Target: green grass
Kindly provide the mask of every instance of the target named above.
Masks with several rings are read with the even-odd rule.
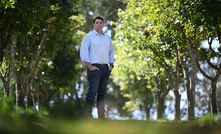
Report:
[[[185,121],[168,121],[164,120],[152,121],[128,120],[100,120],[96,119],[86,120],[88,119],[80,120],[65,119],[61,118],[59,119],[44,117],[30,117],[23,120],[20,119],[16,121],[12,121],[0,120],[0,134],[32,134],[36,133],[43,134],[221,134],[221,124],[220,120],[215,123],[201,123],[194,121],[195,122]]]
[[[108,134],[217,134],[221,133],[221,125],[207,125],[201,126],[193,122],[181,121],[149,121],[127,120],[108,120],[104,121],[94,119],[96,120],[71,121],[57,120],[51,121],[54,123],[49,123],[48,129],[53,133],[77,134],[101,134],[99,133]]]

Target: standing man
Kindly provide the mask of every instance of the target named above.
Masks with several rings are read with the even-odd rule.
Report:
[[[83,40],[81,46],[80,52],[80,56],[82,61],[87,67],[87,74],[88,86],[89,86],[87,95],[86,96],[86,107],[84,113],[84,115],[89,116],[91,116],[92,111],[92,107],[94,102],[95,95],[96,97],[96,101],[98,112],[98,118],[102,118],[101,119],[105,118],[105,108],[104,110],[105,102],[105,95],[109,77],[111,72],[114,67],[113,63],[114,63],[115,60],[113,52],[113,47],[111,38],[102,31],[102,29],[104,26],[103,18],[98,16],[94,19],[93,24],[94,30],[86,35]]]

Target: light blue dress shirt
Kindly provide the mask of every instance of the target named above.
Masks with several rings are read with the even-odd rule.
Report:
[[[102,32],[101,36],[96,30],[93,30],[93,31],[89,33],[83,38],[80,51],[80,56],[83,64],[85,62],[90,62],[91,64],[96,63],[101,64],[105,64],[114,63],[115,60],[113,52],[113,47],[111,37],[107,35]]]

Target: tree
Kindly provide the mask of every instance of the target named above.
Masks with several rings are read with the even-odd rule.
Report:
[[[22,106],[23,104],[23,100],[29,81],[33,76],[35,72],[40,58],[43,45],[45,46],[48,33],[56,32],[58,31],[51,31],[49,30],[54,23],[62,23],[72,15],[77,13],[73,11],[73,6],[76,6],[76,2],[75,4],[74,1],[59,1],[61,2],[53,1],[40,1],[25,3],[19,1],[14,4],[15,6],[14,10],[10,9],[5,9],[2,15],[4,19],[2,24],[6,24],[0,28],[5,29],[1,32],[4,36],[4,32],[9,34],[7,34],[10,40],[14,42],[12,45],[12,65],[13,75],[16,82],[16,91],[17,95],[16,100],[16,104]],[[18,17],[14,21],[9,21],[14,15]],[[19,55],[14,55],[17,47],[17,53],[15,53]],[[24,8],[22,6],[27,8],[23,13]],[[2,38],[7,37],[6,35]],[[33,59],[33,54],[35,56]],[[18,62],[14,64],[17,60]]]
[[[177,64],[179,61],[177,54],[177,50],[174,39],[170,36],[174,35],[167,32],[170,23],[162,26],[166,22],[163,22],[164,18],[160,19],[153,17],[161,14],[161,8],[159,3],[155,3],[149,4],[152,2],[141,1],[137,2],[133,1],[128,1],[127,10],[119,12],[120,19],[121,19],[116,33],[118,38],[122,38],[125,46],[125,52],[130,54],[130,57],[135,56],[139,61],[136,69],[141,70],[144,75],[150,74],[146,72],[152,72],[148,77],[154,77],[157,73],[167,71],[170,76],[168,76],[170,79],[170,88],[173,88],[174,92],[177,97],[175,105],[176,112],[175,119],[180,119],[180,96],[178,91],[179,71],[179,64]],[[146,71],[147,63],[151,63],[150,70]],[[141,54],[137,57],[134,55],[134,51]],[[176,85],[171,81],[176,80]],[[162,93],[163,98],[166,97]],[[146,59],[150,59],[147,62]],[[149,10],[151,8],[154,10]]]
[[[195,48],[196,54],[196,60],[195,58],[196,65],[199,70],[203,75],[205,77],[211,81],[210,104],[211,102],[211,113],[213,114],[217,114],[216,93],[216,89],[217,81],[220,75],[221,75],[219,65],[220,63],[215,64],[211,63],[211,59],[214,57],[220,57],[219,55],[221,51],[221,43],[220,20],[219,18],[221,17],[219,13],[221,8],[221,2],[216,0],[211,2],[207,1],[195,1],[189,0],[191,1],[181,1],[180,4],[180,8],[179,8],[181,19],[184,23],[182,24],[189,23],[195,28],[191,31],[195,31],[195,32],[194,36],[186,38],[189,43],[192,43],[191,48]],[[201,59],[207,61],[208,65],[217,71],[216,72],[213,76],[211,76],[207,75],[205,71],[204,72],[200,66],[199,61]],[[215,52],[212,48],[212,43],[214,38],[218,37],[219,45],[218,49],[219,53]],[[201,42],[204,40],[208,40],[209,48],[209,50],[199,49],[200,47],[200,40]],[[199,59],[199,55],[200,53],[200,57]]]

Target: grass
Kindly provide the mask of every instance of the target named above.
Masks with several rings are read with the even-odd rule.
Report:
[[[76,120],[60,118],[36,117],[30,117],[28,118],[20,119],[16,121],[11,120],[0,120],[0,134],[33,134],[37,133],[42,134],[221,134],[221,122],[217,121],[216,123],[209,122],[202,123],[202,120],[200,123],[195,121],[192,122],[188,121],[168,121],[164,120],[152,121],[130,120],[104,120],[92,119]]]

